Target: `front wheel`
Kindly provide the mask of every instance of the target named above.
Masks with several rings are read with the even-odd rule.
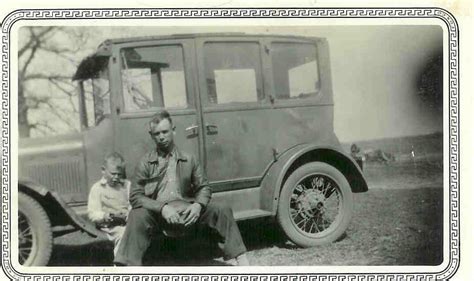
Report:
[[[19,263],[25,266],[42,266],[47,265],[52,251],[52,233],[50,221],[48,216],[40,204],[33,198],[23,193],[19,193],[18,228],[19,250]]]
[[[352,192],[348,182],[343,174],[334,167],[322,162],[311,162],[300,167],[293,172],[285,182],[281,192],[278,207],[277,218],[281,227],[290,240],[296,244],[303,247],[308,247],[327,244],[333,242],[343,235],[347,228],[351,218],[353,205]]]

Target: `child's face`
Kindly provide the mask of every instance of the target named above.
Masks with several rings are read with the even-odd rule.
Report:
[[[112,186],[116,186],[123,183],[124,175],[125,175],[124,170],[124,165],[121,163],[114,163],[110,161],[109,160],[104,168],[103,166],[103,175],[104,177],[107,181],[108,185]]]

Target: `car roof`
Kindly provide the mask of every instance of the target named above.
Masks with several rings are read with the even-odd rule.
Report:
[[[324,40],[324,38],[316,37],[309,37],[292,35],[260,34],[249,34],[241,32],[225,32],[223,33],[199,33],[177,34],[166,35],[152,36],[130,37],[122,38],[108,39],[104,41],[98,46],[94,55],[101,56],[111,56],[111,51],[112,45],[119,44],[129,43],[134,42],[139,42],[159,40],[188,39],[203,38],[226,38],[224,37],[233,38],[265,38],[288,39],[294,39],[303,41],[312,42],[320,40]]]
[[[125,38],[107,39],[101,43],[93,54],[83,59],[79,65],[73,77],[73,80],[83,80],[92,77],[100,69],[101,69],[106,62],[104,58],[111,56],[112,49],[112,45],[119,44],[148,41],[161,40],[183,39],[206,38],[265,38],[288,39],[294,39],[309,42],[313,42],[324,38],[287,35],[263,34],[250,34],[238,32],[226,32],[224,33],[200,33],[178,34],[154,36],[130,37]]]
[[[190,39],[206,37],[212,38],[215,37],[244,37],[257,38],[268,37],[286,39],[296,39],[309,41],[313,41],[317,39],[322,39],[315,37],[309,37],[293,35],[286,35],[278,34],[280,35],[270,34],[250,34],[242,32],[224,32],[220,33],[193,33],[173,34],[169,35],[149,36],[134,37],[120,38],[108,39],[102,43],[117,44],[132,42],[147,41],[155,40],[176,39]]]

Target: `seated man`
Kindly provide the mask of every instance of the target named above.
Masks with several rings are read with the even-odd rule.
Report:
[[[114,255],[116,255],[124,230],[128,213],[131,208],[129,201],[129,194],[131,184],[129,180],[125,179],[125,163],[123,157],[118,153],[114,152],[106,156],[102,168],[103,177],[93,185],[89,193],[88,206],[88,216],[91,221],[95,223],[98,228],[107,234],[108,239],[114,242]]]
[[[170,225],[181,225],[188,227],[196,224],[209,227],[217,233],[219,238],[217,242],[224,254],[225,259],[236,259],[239,265],[249,265],[245,254],[246,249],[230,208],[210,202],[211,196],[211,190],[206,181],[198,161],[192,156],[181,151],[174,145],[174,129],[171,117],[168,112],[163,110],[154,115],[149,124],[149,133],[156,145],[155,149],[146,154],[138,164],[134,183],[130,195],[130,201],[133,208],[129,215],[126,228],[116,256],[114,261],[116,265],[141,265],[143,257],[150,244],[155,229],[164,230]],[[180,200],[186,202],[184,210],[178,210],[178,206],[173,203]]]

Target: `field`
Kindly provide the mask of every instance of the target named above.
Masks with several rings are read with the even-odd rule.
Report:
[[[304,249],[296,247],[283,236],[275,223],[267,220],[248,221],[240,223],[241,231],[249,251],[249,259],[253,265],[269,265],[273,266],[284,265],[439,265],[442,261],[443,235],[442,231],[443,197],[442,154],[424,153],[423,156],[412,158],[406,157],[388,164],[366,163],[364,172],[369,184],[369,192],[354,195],[355,204],[352,221],[345,235],[338,241],[329,245]],[[93,239],[82,233],[75,233],[56,238],[50,265],[60,266],[77,265],[88,265],[95,266],[112,264],[112,244],[103,238]],[[194,241],[186,243],[182,240],[165,239],[153,246],[146,260],[146,265],[227,265],[220,256],[215,246],[204,241]]]

